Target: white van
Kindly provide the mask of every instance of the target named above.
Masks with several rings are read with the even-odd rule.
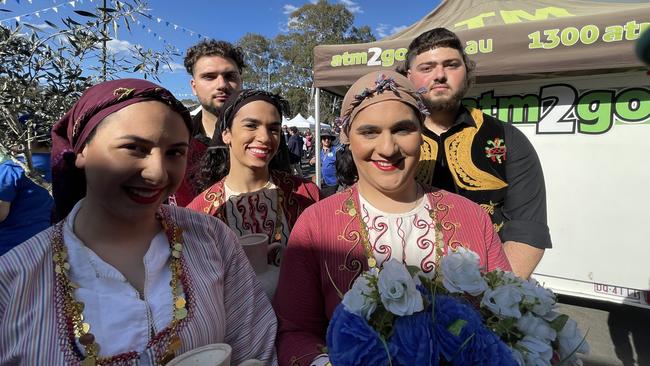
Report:
[[[547,194],[548,220],[553,246],[546,254],[534,273],[535,278],[557,293],[650,308],[650,192],[645,190],[650,188],[650,76],[644,72],[631,72],[622,74],[604,74],[475,85],[465,103],[480,108],[505,122],[514,123],[530,140],[538,153],[544,172]]]

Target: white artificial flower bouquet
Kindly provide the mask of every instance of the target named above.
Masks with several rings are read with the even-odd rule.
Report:
[[[582,365],[578,354],[587,354],[590,348],[575,321],[556,311],[556,299],[553,293],[539,285],[534,279],[522,280],[511,273],[499,270],[481,273],[477,254],[460,246],[441,258],[439,266],[429,274],[424,274],[416,267],[409,267],[394,259],[384,263],[381,270],[373,269],[358,277],[334,313],[327,332],[327,350],[333,365],[410,365]]]

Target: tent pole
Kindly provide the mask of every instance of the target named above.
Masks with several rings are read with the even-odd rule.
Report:
[[[316,162],[315,166],[316,178],[316,183],[319,188],[321,188],[321,148],[320,113],[320,88],[316,88],[315,93],[315,109],[314,107],[315,115],[315,152]]]

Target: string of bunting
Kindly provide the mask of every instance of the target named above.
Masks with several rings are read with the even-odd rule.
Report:
[[[44,8],[34,11],[3,19],[0,20],[0,24],[1,23],[14,20],[17,22],[21,22],[21,20],[30,19],[34,17],[40,18],[42,14],[49,13],[47,12],[52,11],[57,14],[60,8],[67,7],[76,8],[77,4],[82,5],[84,2],[84,0],[74,0],[55,5],[50,7]],[[0,4],[5,5],[7,0],[0,0]],[[91,3],[95,0],[85,0]],[[31,4],[33,0],[26,0]],[[16,0],[19,5],[21,0]]]
[[[179,30],[184,33],[187,33],[191,36],[197,35],[198,39],[208,39],[210,38],[194,30],[182,26],[158,16],[150,13],[144,17],[158,24],[163,24],[168,28],[172,28],[177,31]],[[245,50],[244,51],[248,56],[252,56],[262,60],[270,61],[281,65],[285,67],[290,67],[295,70],[300,70],[305,71],[311,74],[312,70],[306,68],[296,67],[296,66],[284,61],[265,57],[256,53]],[[139,21],[135,22],[141,25],[141,28],[146,30],[156,38],[164,43],[171,44],[164,39],[159,33],[154,31]]]
[[[51,11],[58,13],[59,9],[63,7],[77,8],[75,6],[84,4],[84,0],[77,0],[72,0],[49,7],[0,20],[0,23],[14,20],[17,22],[33,18],[31,17],[41,18],[41,15]],[[168,28],[188,34],[193,37],[195,34],[198,39],[208,39],[210,38],[196,31],[175,23],[158,16],[152,14],[142,15],[151,21],[161,25],[163,24]],[[177,48],[174,44],[168,41],[158,32],[152,29],[143,22],[136,18],[136,24],[143,30],[159,41],[174,48],[174,51],[181,53],[181,50]],[[293,69],[311,73],[312,70],[296,66],[284,61],[265,57],[256,53],[250,51],[244,50],[247,55],[263,60],[282,65],[284,67],[289,67]],[[34,0],[15,0],[19,5],[21,1],[27,1],[31,4]],[[0,4],[6,4],[7,0],[0,0]],[[95,0],[85,0],[91,3]]]

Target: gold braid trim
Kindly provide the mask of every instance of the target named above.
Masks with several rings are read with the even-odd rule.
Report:
[[[417,168],[415,179],[420,183],[430,185],[434,173],[438,151],[438,146],[437,142],[426,135],[422,134],[423,142],[421,146],[421,153]]]
[[[495,203],[490,200],[490,202],[486,204],[480,204],[480,207],[484,209],[489,215],[494,215],[496,203]]]
[[[362,239],[362,235],[355,225],[358,216],[358,220],[362,220],[361,213],[354,210],[354,192],[352,188],[349,188],[343,193],[349,196],[343,202],[342,206],[335,211],[335,215],[344,215],[342,220],[347,221],[342,231],[337,236],[337,240],[344,243],[344,246],[349,248],[345,254],[344,263],[338,266],[338,271],[352,273],[353,275],[345,290],[350,290],[355,279],[360,275],[363,270],[363,264],[355,255],[356,251],[359,250],[359,246],[363,246]]]
[[[465,128],[458,133],[449,137],[444,141],[447,160],[455,182],[457,186],[465,190],[475,191],[482,190],[497,190],[509,186],[504,181],[488,173],[481,170],[473,164],[471,149],[475,136],[483,123],[483,114],[479,109],[471,108],[471,115],[476,124],[476,128],[472,127]]]
[[[131,96],[135,90],[135,88],[129,88],[121,87],[119,88],[118,88],[113,91],[113,95],[116,96],[118,101],[125,99]]]

